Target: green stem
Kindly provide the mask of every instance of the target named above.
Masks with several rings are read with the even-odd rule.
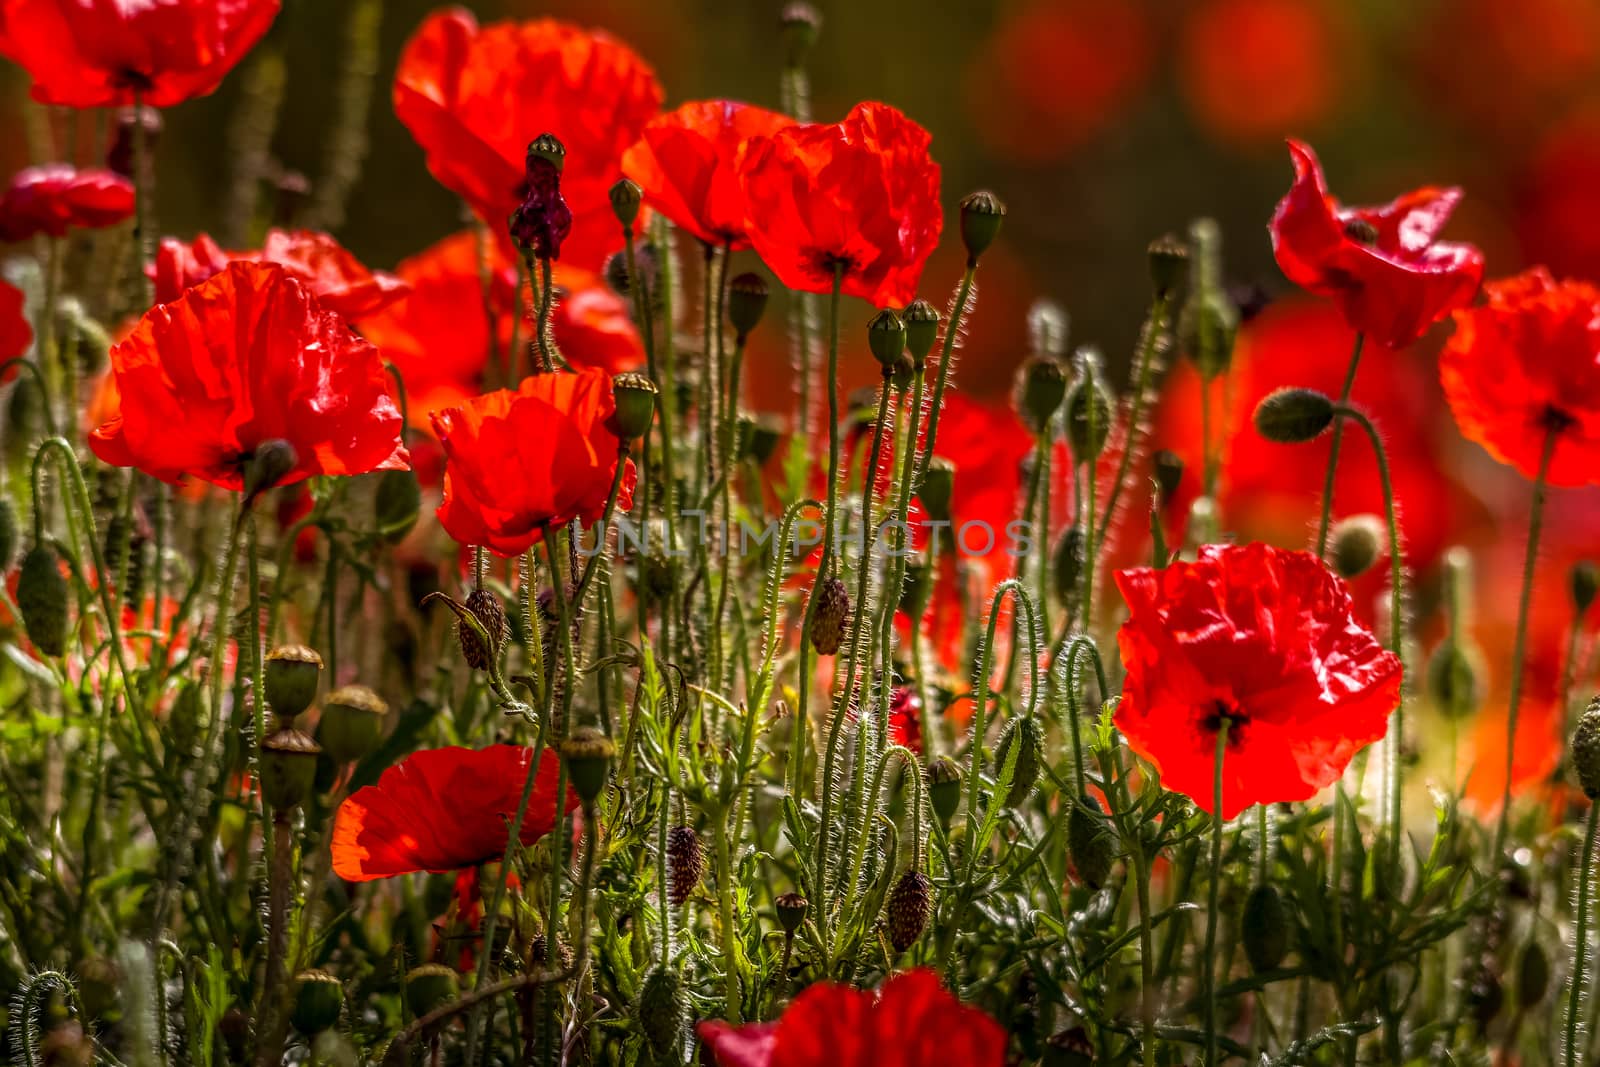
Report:
[[[1343,431],[1342,423],[1336,421],[1332,429],[1328,462],[1324,483],[1315,554],[1321,559],[1325,556],[1330,527],[1335,483]],[[1342,389],[1337,402],[1342,406],[1348,403],[1356,377],[1364,343],[1364,333],[1357,333]]]
[[[733,900],[733,872],[727,825],[727,814],[723,811],[713,823],[718,866],[718,889],[723,955],[724,978],[727,1018],[732,1023],[742,1022],[741,988]]]
[[[1205,951],[1202,957],[1206,974],[1205,1033],[1207,1054],[1205,1061],[1206,1067],[1217,1067],[1219,1061],[1216,1023],[1217,1007],[1217,962],[1215,958],[1216,931],[1219,907],[1219,893],[1222,869],[1221,858],[1224,823],[1223,815],[1223,769],[1230,723],[1225,717],[1218,731],[1214,758],[1213,795],[1214,803]]]
[[[975,261],[967,266],[958,288],[953,308],[944,332],[939,368],[931,401],[926,438],[917,470],[917,478],[910,491],[915,492],[925,477],[928,466],[935,452],[938,430],[944,395],[953,366],[954,347],[974,285],[976,266]]]
[[[1574,1067],[1578,1060],[1578,1034],[1588,949],[1589,898],[1593,871],[1593,856],[1596,834],[1600,827],[1600,805],[1591,803],[1587,819],[1577,893],[1574,959],[1566,1022],[1563,1059],[1564,1067]]]
[[[1125,443],[1099,524],[1102,533],[1110,528],[1120,496],[1124,489],[1140,439],[1144,408],[1150,397],[1151,379],[1156,370],[1156,353],[1165,330],[1170,304],[1170,294],[1155,297],[1151,308],[1147,329],[1143,335],[1133,377],[1134,393],[1130,401]],[[1092,413],[1095,407],[1092,403],[1088,409]]]

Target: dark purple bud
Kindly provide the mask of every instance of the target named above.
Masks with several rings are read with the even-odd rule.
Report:
[[[146,106],[139,109],[137,115],[133,107],[120,108],[115,116],[112,142],[107,152],[106,163],[107,168],[126,178],[133,179],[133,160],[134,132],[136,124],[142,124],[147,154],[152,152],[163,127],[163,121],[158,109]]]
[[[511,215],[509,229],[512,240],[524,253],[543,259],[558,259],[561,245],[570,232],[573,216],[560,190],[560,180],[565,151],[560,142],[551,134],[543,134],[528,147],[524,180],[519,190],[523,200]]]

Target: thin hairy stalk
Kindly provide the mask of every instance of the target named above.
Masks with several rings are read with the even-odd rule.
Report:
[[[1584,844],[1576,889],[1574,957],[1564,1030],[1563,1061],[1564,1067],[1574,1067],[1579,1061],[1579,1020],[1582,1013],[1582,1002],[1588,958],[1588,945],[1589,901],[1593,876],[1593,857],[1596,835],[1600,828],[1600,804],[1591,803],[1586,822]]]
[[[1215,749],[1213,783],[1213,822],[1210,850],[1210,879],[1208,889],[1208,906],[1204,953],[1201,958],[1205,970],[1206,990],[1205,1011],[1206,1067],[1218,1067],[1218,1037],[1216,1028],[1218,971],[1215,948],[1222,868],[1221,859],[1224,824],[1223,812],[1223,770],[1230,723],[1225,716],[1218,731]]]
[[[1325,475],[1315,554],[1320,558],[1325,557],[1331,521],[1335,483],[1343,433],[1343,424],[1336,420],[1332,428],[1328,463]],[[1364,333],[1357,333],[1343,385],[1337,403],[1341,406],[1347,405],[1353,389],[1364,344]]]

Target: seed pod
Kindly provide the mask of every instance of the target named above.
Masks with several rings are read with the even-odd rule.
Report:
[[[1189,251],[1187,245],[1174,234],[1169,233],[1151,242],[1147,250],[1151,278],[1154,294],[1159,298],[1166,297],[1182,284],[1188,268]]]
[[[16,593],[17,606],[21,614],[28,638],[43,655],[54,657],[61,656],[65,651],[68,628],[68,584],[61,572],[58,554],[51,544],[40,542],[25,555],[20,568]]]
[[[1082,574],[1085,552],[1085,537],[1081,525],[1073,524],[1064,530],[1055,547],[1052,573],[1054,593],[1059,604],[1064,608],[1068,607],[1081,591]]]
[[[680,825],[672,828],[668,833],[667,856],[670,875],[669,900],[674,907],[683,905],[700,882],[703,875],[705,860],[704,851],[700,838],[692,826]]]
[[[1332,401],[1325,395],[1313,389],[1301,388],[1283,388],[1271,393],[1259,403],[1253,415],[1253,420],[1258,433],[1267,440],[1283,444],[1303,443],[1314,439],[1330,426],[1335,416]]]
[[[928,300],[919,298],[906,307],[901,316],[907,330],[907,349],[912,357],[915,367],[922,368],[937,338],[940,314]]]
[[[1428,659],[1425,670],[1425,689],[1435,707],[1450,718],[1461,719],[1477,710],[1483,699],[1483,673],[1482,654],[1473,646],[1454,638],[1446,638]]]
[[[404,994],[407,1005],[413,1016],[421,1018],[457,997],[459,983],[456,972],[439,963],[427,963],[414,968],[407,973],[404,982]]]
[[[678,1055],[682,1043],[687,1006],[677,972],[658,965],[648,972],[641,986],[636,1007],[636,1019],[648,1043],[659,1058]]]
[[[591,726],[584,726],[576,729],[559,747],[573,789],[585,805],[592,804],[606,784],[610,762],[615,750],[613,742],[600,730]]]
[[[1103,808],[1093,796],[1083,795],[1073,805],[1068,816],[1068,849],[1073,868],[1080,880],[1091,888],[1098,890],[1108,881],[1120,847],[1117,835],[1108,820],[1103,817]]]
[[[0,576],[9,570],[18,542],[18,523],[15,508],[9,498],[0,497]]]
[[[952,461],[936,456],[929,461],[918,495],[927,514],[933,521],[948,522],[951,517],[951,505],[956,468]]]
[[[277,716],[287,720],[296,717],[310,706],[315,697],[324,663],[319,653],[303,644],[276,647],[266,655],[264,666],[264,692],[268,705]]]
[[[905,351],[907,336],[906,326],[897,313],[891,309],[882,309],[868,323],[869,349],[882,368],[890,368]]]
[[[289,726],[278,730],[261,741],[259,756],[259,779],[262,793],[269,806],[276,810],[292,809],[300,805],[313,791],[318,754],[322,750],[311,737]]]
[[[850,599],[845,582],[836,575],[821,580],[814,588],[815,601],[809,636],[812,645],[816,652],[822,655],[834,655],[839,651],[850,615]]]
[[[366,686],[350,685],[339,688],[324,700],[318,728],[318,740],[334,764],[342,764],[361,759],[375,748],[382,735],[383,723],[389,709],[386,703]]]
[[[620,179],[611,186],[608,196],[614,213],[625,233],[631,233],[640,211],[642,200],[642,189],[634,182],[625,177]]]
[[[1542,1003],[1549,988],[1552,974],[1549,956],[1541,943],[1531,939],[1524,948],[1518,963],[1517,996],[1520,1007],[1524,1009],[1532,1008]]]
[[[622,441],[628,442],[647,434],[653,422],[659,390],[653,381],[645,375],[629,372],[613,377],[613,393],[615,405],[614,428]]]
[[[960,231],[962,240],[968,254],[968,265],[975,265],[978,259],[999,234],[1006,212],[1005,204],[990,191],[979,191],[967,195],[960,203]]]
[[[1002,734],[995,752],[996,776],[1003,774],[1006,763],[1010,760],[1012,745],[1019,745],[1011,782],[1004,804],[1009,807],[1016,807],[1028,798],[1040,773],[1040,760],[1043,741],[1042,732],[1036,720],[1029,715],[1011,720]]]
[[[477,620],[488,635],[489,641],[487,645],[471,626],[458,623],[458,638],[464,659],[471,669],[486,670],[498,660],[505,633],[505,613],[498,596],[486,588],[480,587],[473,590],[463,605]]]
[[[1158,503],[1164,505],[1173,498],[1181,483],[1185,468],[1183,459],[1169,450],[1159,450],[1151,456],[1152,472],[1156,483]]]
[[[1600,798],[1600,695],[1592,700],[1581,716],[1572,738],[1572,763],[1579,782],[1585,794],[1591,801]]]
[[[1358,577],[1374,565],[1386,549],[1386,532],[1383,522],[1376,515],[1362,514],[1349,517],[1338,522],[1331,532],[1331,563],[1336,573],[1348,580]]]
[[[291,1021],[296,1030],[305,1035],[316,1035],[337,1025],[342,1010],[344,997],[342,985],[337,977],[323,970],[314,969],[302,972],[294,979],[294,998]]]
[[[930,763],[926,771],[926,779],[930,804],[942,827],[947,830],[953,816],[960,806],[963,774],[959,765],[950,756],[938,756]]]
[[[1067,388],[1067,376],[1060,362],[1050,357],[1036,356],[1025,361],[1019,371],[1015,402],[1017,411],[1028,431],[1036,435],[1045,431],[1064,400]]]
[[[1290,925],[1286,907],[1277,888],[1269,884],[1261,884],[1252,889],[1246,900],[1241,927],[1241,935],[1246,955],[1254,971],[1259,973],[1273,970],[1279,966],[1287,953],[1289,945]]]
[[[796,931],[804,920],[808,907],[808,900],[799,893],[789,892],[779,896],[774,900],[776,914],[780,924],[787,933],[792,934]]]
[[[389,544],[396,544],[405,539],[413,528],[419,516],[421,501],[420,484],[414,471],[408,470],[385,471],[379,479],[374,501],[374,513],[377,533]]]
[[[1066,398],[1066,434],[1075,463],[1088,462],[1098,457],[1104,449],[1112,429],[1113,409],[1112,396],[1100,376],[1101,359],[1097,349],[1081,348],[1076,355],[1077,376]]]
[[[906,871],[895,883],[891,889],[885,905],[888,931],[891,944],[897,953],[903,953],[912,946],[921,935],[932,912],[932,884],[929,878],[919,870],[913,868]]]
[[[734,327],[736,338],[745,339],[756,327],[762,318],[769,299],[769,286],[762,275],[747,271],[737,276],[730,282],[727,300],[727,312],[730,324]]]
[[[786,66],[791,69],[803,66],[818,37],[822,23],[822,16],[815,6],[802,0],[796,0],[783,6],[780,18],[780,24],[786,57]]]

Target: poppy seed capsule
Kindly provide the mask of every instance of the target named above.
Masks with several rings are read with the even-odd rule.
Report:
[[[777,897],[773,903],[779,924],[788,934],[793,934],[800,926],[804,920],[808,909],[808,900],[802,895],[795,892],[788,892]]]
[[[1119,848],[1118,838],[1105,818],[1100,803],[1091,796],[1084,795],[1073,805],[1068,817],[1068,849],[1073,868],[1080,880],[1093,889],[1101,889],[1109,879]]]
[[[955,465],[950,460],[936,456],[929,461],[918,492],[918,496],[927,515],[935,521],[946,522],[950,521],[954,479],[956,472]]]
[[[1592,700],[1581,716],[1574,732],[1571,744],[1572,761],[1579,783],[1589,800],[1600,798],[1600,696]]]
[[[1187,245],[1174,234],[1169,233],[1151,242],[1148,248],[1150,275],[1155,296],[1159,298],[1166,298],[1183,283],[1187,271],[1189,252]]]
[[[406,974],[404,982],[404,994],[407,1006],[414,1017],[421,1018],[451,1001],[458,995],[459,983],[456,973],[448,967],[437,963],[427,963],[414,968]]]
[[[739,340],[744,339],[754,330],[762,318],[769,299],[769,286],[762,276],[753,272],[746,272],[737,276],[730,282],[727,300],[727,314]]]
[[[1081,463],[1097,458],[1103,450],[1110,435],[1112,423],[1112,399],[1100,376],[1101,359],[1097,350],[1087,347],[1079,350],[1076,356],[1077,377],[1066,399],[1066,434],[1075,461]]]
[[[0,498],[0,575],[8,571],[18,543],[18,526],[15,508],[8,498]]]
[[[1302,443],[1316,439],[1334,420],[1333,402],[1327,396],[1313,389],[1301,388],[1282,388],[1270,394],[1259,403],[1253,415],[1253,421],[1259,434],[1269,441],[1284,444]]]
[[[337,690],[324,700],[318,728],[318,740],[334,764],[343,764],[361,759],[375,748],[382,735],[384,719],[389,710],[388,705],[369,688],[359,685],[348,685]]]
[[[1483,695],[1481,655],[1476,648],[1455,638],[1446,638],[1430,656],[1425,669],[1425,687],[1430,700],[1441,713],[1452,719],[1461,719],[1477,710],[1481,704]]]
[[[40,653],[52,657],[60,657],[65,651],[68,628],[68,584],[61,572],[58,554],[52,545],[41,542],[28,552],[22,560],[16,590],[16,601],[28,638]]]
[[[901,314],[901,318],[906,328],[906,346],[916,366],[923,366],[937,338],[940,315],[936,308],[926,300],[920,298],[911,302]]]
[[[977,260],[998,236],[1006,211],[1004,203],[993,193],[985,190],[968,194],[960,203],[960,230],[963,243],[967,251],[969,266],[975,265]]]
[[[1580,615],[1586,612],[1600,590],[1600,567],[1588,559],[1575,564],[1569,574],[1569,590],[1576,613]],[[0,550],[0,570],[4,569],[6,555]]]
[[[844,581],[836,576],[823,579],[814,588],[815,603],[810,627],[809,638],[815,651],[822,655],[835,655],[840,648],[850,613],[850,598]]]
[[[941,755],[930,762],[925,773],[930,805],[943,828],[947,831],[951,820],[960,806],[963,773],[959,765],[950,757]]]
[[[562,141],[550,132],[544,132],[529,144],[526,151],[526,163],[531,166],[536,159],[545,160],[554,166],[558,172],[564,169],[566,150]]]
[[[1386,533],[1383,523],[1377,516],[1366,514],[1353,516],[1342,520],[1333,527],[1331,540],[1332,548],[1331,561],[1334,571],[1346,579],[1354,579],[1367,571],[1374,565],[1385,550]]]
[[[874,357],[884,369],[890,369],[905,349],[907,336],[905,325],[897,314],[891,309],[882,309],[868,323],[869,347]]]
[[[629,442],[648,433],[654,419],[656,402],[660,392],[653,381],[645,375],[636,373],[623,373],[613,377],[613,391],[615,407],[614,424],[621,442]]]
[[[305,645],[287,645],[275,648],[266,655],[264,666],[264,691],[268,707],[280,718],[290,720],[305,711],[315,698],[324,663],[319,653]]]
[[[1159,503],[1164,505],[1173,498],[1181,484],[1185,468],[1184,460],[1174,452],[1167,450],[1159,450],[1151,456],[1152,474],[1156,484]]]
[[[566,766],[569,781],[585,806],[592,805],[607,782],[610,761],[615,751],[614,743],[600,730],[590,725],[576,729],[560,746],[560,754]]]
[[[897,953],[903,953],[912,946],[921,935],[932,912],[932,883],[925,874],[913,868],[906,871],[895,883],[891,889],[885,905],[887,924],[891,945]]]
[[[1028,430],[1035,435],[1044,432],[1064,400],[1068,384],[1066,374],[1060,363],[1051,357],[1035,356],[1025,361],[1019,372],[1016,402],[1017,411]]]
[[[642,191],[639,185],[625,177],[620,179],[611,186],[608,195],[613,211],[625,233],[631,234],[639,214],[642,201]]]
[[[294,996],[291,1021],[296,1030],[308,1036],[316,1035],[337,1025],[342,1010],[344,997],[342,984],[337,977],[324,970],[314,969],[302,972],[294,979]]]
[[[1241,935],[1246,955],[1254,972],[1260,973],[1277,969],[1288,952],[1290,927],[1287,911],[1279,891],[1271,884],[1261,884],[1252,889],[1246,900],[1241,926]]]
[[[377,533],[389,544],[398,544],[412,531],[418,518],[421,504],[420,485],[414,470],[392,470],[384,472],[380,478],[374,500],[374,512]]]
[[[259,754],[259,777],[262,794],[271,808],[280,811],[297,808],[311,793],[314,786],[317,758],[322,749],[310,736],[292,727],[277,729],[261,742]]]
[[[1036,720],[1031,715],[1011,720],[1003,733],[996,748],[994,759],[997,777],[1003,774],[1007,762],[1012,759],[1011,752],[1014,744],[1017,748],[1010,786],[1004,800],[1006,807],[1017,807],[1029,797],[1040,772],[1040,755],[1043,741],[1042,732]]]
[[[487,588],[479,587],[470,592],[463,605],[482,627],[488,639],[488,643],[465,621],[458,623],[458,638],[464,659],[472,669],[487,670],[491,664],[498,661],[505,634],[505,613],[498,596]]]
[[[670,874],[669,901],[674,907],[683,905],[700,882],[704,872],[704,852],[700,838],[692,826],[678,825],[669,830],[667,844],[667,857]]]
[[[658,965],[648,972],[640,988],[635,1013],[640,1029],[659,1059],[675,1055],[683,1040],[684,1023],[687,1007],[677,972]]]

